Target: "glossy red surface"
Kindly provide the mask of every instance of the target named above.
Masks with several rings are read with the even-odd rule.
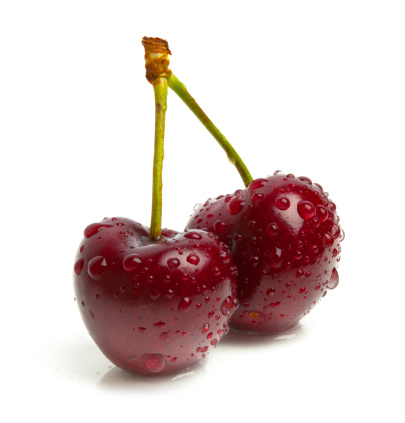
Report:
[[[162,230],[163,240],[159,243],[152,243],[148,237],[148,228],[126,218],[106,218],[101,222],[90,225],[84,231],[84,236],[77,253],[74,266],[74,282],[75,298],[84,322],[91,336],[104,354],[117,366],[127,371],[145,375],[162,374],[186,368],[205,356],[227,332],[230,318],[238,306],[236,295],[236,269],[230,256],[229,249],[212,234],[196,230],[181,234],[168,230]]]
[[[309,178],[303,177],[296,178],[293,174],[285,175],[275,171],[275,175],[254,180],[247,189],[237,191],[233,194],[210,199],[205,204],[197,206],[185,229],[205,229],[216,234],[220,240],[230,247],[232,256],[239,271],[238,286],[239,309],[232,317],[231,326],[242,330],[264,332],[278,332],[293,326],[316,305],[329,289],[336,288],[338,281],[337,264],[340,259],[340,243],[343,238],[343,233],[340,227],[335,204],[330,201],[320,185],[314,184]]]

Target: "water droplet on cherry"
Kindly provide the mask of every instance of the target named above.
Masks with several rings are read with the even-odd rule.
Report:
[[[323,223],[327,218],[328,217],[328,213],[325,207],[318,205],[316,208],[316,214],[319,220],[319,221]]]
[[[167,260],[167,264],[169,268],[173,270],[174,269],[178,268],[180,264],[180,260],[176,258],[170,258]]]
[[[221,306],[221,311],[224,316],[226,316],[230,315],[232,311],[235,307],[235,303],[233,298],[230,296],[228,296],[223,302]]]
[[[96,281],[100,280],[106,269],[107,264],[105,258],[101,256],[96,256],[89,262],[88,267],[88,272],[91,277]]]
[[[302,219],[307,220],[311,219],[315,214],[315,208],[313,204],[311,202],[307,201],[300,201],[297,205],[297,209],[298,213]]]
[[[290,202],[288,198],[284,197],[278,197],[275,201],[275,205],[278,209],[283,211],[287,210],[290,206]]]
[[[220,220],[217,220],[214,224],[213,226],[214,232],[218,234],[224,231],[224,230],[226,226],[224,222]]]
[[[89,238],[96,234],[100,230],[107,227],[112,227],[112,225],[105,224],[101,223],[94,223],[87,226],[84,231],[84,236],[85,238]]]
[[[267,233],[270,237],[276,237],[278,235],[279,231],[279,229],[276,223],[270,223],[267,227],[266,229]]]
[[[192,301],[190,298],[186,297],[179,302],[178,306],[178,310],[182,312],[186,312],[190,310],[192,302]]]
[[[81,258],[77,260],[74,266],[74,272],[78,275],[80,274],[83,268],[84,262],[85,261]]]
[[[233,197],[232,198],[227,205],[227,209],[228,211],[231,215],[235,215],[239,213],[243,208],[243,206],[247,203],[238,195]]]
[[[145,366],[147,370],[148,370],[153,373],[157,373],[162,371],[163,370],[165,366],[165,362],[164,358],[162,354],[152,354],[146,353],[141,356],[141,359]]]
[[[254,180],[249,184],[248,188],[251,190],[257,189],[263,187],[268,181],[268,180],[263,178],[259,178]]]
[[[123,259],[123,267],[125,271],[130,272],[136,269],[142,264],[142,260],[141,259],[138,255],[134,254],[130,254]]]
[[[190,254],[187,258],[187,262],[193,265],[198,265],[199,261],[200,263],[200,258],[196,255]]]
[[[338,286],[339,280],[339,276],[337,271],[335,267],[332,271],[332,274],[330,280],[327,285],[327,288],[330,289],[334,289]]]

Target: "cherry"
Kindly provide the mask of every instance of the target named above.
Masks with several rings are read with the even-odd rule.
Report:
[[[340,227],[335,204],[329,200],[320,185],[315,184],[307,177],[296,178],[291,174],[285,176],[279,170],[272,176],[253,180],[245,164],[226,138],[212,122],[183,85],[172,73],[168,79],[168,86],[180,97],[226,152],[229,160],[237,169],[247,189],[237,190],[234,194],[210,199],[193,213],[185,229],[199,228],[211,231],[230,247],[232,256],[239,271],[238,282],[238,296],[241,306],[238,313],[232,316],[231,326],[249,331],[278,332],[294,325],[317,304],[327,291],[336,287],[338,283],[337,263],[340,259],[340,242],[343,238],[343,232]]]
[[[235,269],[229,253],[229,249],[212,234],[197,230],[180,234],[163,229],[161,242],[151,242],[148,228],[127,218],[108,218],[87,227],[76,257],[74,269],[74,282],[75,296],[84,322],[91,336],[103,353],[117,366],[127,371],[142,374],[162,374],[188,367],[207,355],[228,331],[229,319],[237,307]]]
[[[227,247],[212,234],[197,230],[181,234],[169,229],[161,230],[162,201],[162,172],[165,117],[169,69],[167,56],[170,52],[164,39],[144,38],[147,78],[153,85],[155,96],[155,148],[153,174],[152,212],[150,229],[132,220],[125,218],[108,218],[88,226],[84,231],[84,236],[77,253],[74,266],[74,288],[76,300],[85,325],[89,333],[100,349],[115,365],[127,371],[145,375],[154,375],[172,372],[188,367],[205,356],[227,332],[231,316],[239,305],[236,296],[236,270]]]
[[[303,177],[296,178],[292,173],[286,176],[277,172],[274,176],[253,180],[247,189],[237,191],[233,194],[210,199],[202,207],[197,207],[187,224],[186,229],[202,229],[213,232],[219,239],[230,247],[232,256],[239,271],[238,282],[238,298],[241,305],[238,311],[232,317],[231,326],[241,330],[264,332],[278,332],[293,326],[315,306],[326,294],[328,289],[334,289],[338,283],[337,265],[340,259],[340,243],[344,235],[340,227],[335,204],[330,201],[319,185],[312,184],[309,178]]]

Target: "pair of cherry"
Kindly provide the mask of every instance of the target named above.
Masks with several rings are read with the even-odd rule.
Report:
[[[75,296],[86,327],[101,351],[117,366],[127,371],[147,375],[173,372],[188,367],[205,356],[232,327],[249,332],[276,333],[293,326],[316,305],[327,292],[338,285],[337,263],[344,234],[340,227],[335,205],[321,187],[306,177],[297,177],[277,171],[271,176],[253,180],[243,161],[190,95],[185,87],[168,69],[170,52],[167,42],[161,39],[144,37],[147,78],[154,88],[156,107],[155,144],[152,215],[150,228],[126,218],[107,218],[86,228],[75,260],[74,271]],[[161,230],[163,149],[167,88],[172,88],[185,102],[221,145],[240,173],[246,187],[226,196],[222,195],[195,207],[184,232],[180,233],[166,229]]]

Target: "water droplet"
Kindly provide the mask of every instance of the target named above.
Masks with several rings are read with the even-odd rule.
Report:
[[[305,294],[306,288],[307,287],[302,287],[299,289],[299,293],[303,294],[304,292]]]
[[[280,302],[274,302],[269,304],[271,305],[269,306],[276,308],[274,307],[278,307],[280,304]]]
[[[178,306],[178,310],[182,312],[186,312],[190,310],[192,302],[192,301],[190,298],[186,297],[179,302]]]
[[[83,252],[85,247],[83,244],[80,248],[80,252]]]
[[[331,233],[332,235],[335,239],[339,237],[340,233],[340,229],[338,225],[334,224],[333,224],[331,228]]]
[[[268,181],[267,179],[262,178],[258,178],[250,183],[248,187],[251,190],[260,188],[264,186]]]
[[[167,260],[167,264],[170,269],[174,269],[178,268],[180,264],[180,260],[176,258],[170,258]]]
[[[267,234],[271,237],[276,237],[278,235],[279,231],[279,229],[276,223],[270,223],[267,227]]]
[[[287,210],[290,206],[290,202],[288,198],[284,197],[278,197],[275,201],[275,206],[280,210]]]
[[[290,173],[290,174],[285,175],[288,177],[286,178],[295,178],[295,175]]]
[[[311,202],[307,201],[300,201],[297,205],[297,209],[298,213],[302,219],[307,220],[311,219],[315,214],[315,208],[313,204]]]
[[[87,226],[84,231],[84,236],[85,238],[89,238],[96,234],[100,230],[107,227],[112,227],[112,225],[111,225],[100,223],[96,222],[98,223],[94,223]]]
[[[321,191],[323,191],[323,187],[319,184],[318,183],[314,183],[314,185],[318,187]]]
[[[325,207],[318,205],[316,208],[316,214],[319,219],[319,221],[323,223],[327,218],[328,217],[328,213]]]
[[[74,266],[74,272],[78,275],[80,274],[83,268],[84,262],[85,261],[81,258],[77,260]]]
[[[224,316],[229,316],[235,307],[235,304],[233,298],[230,296],[228,296],[223,302],[221,306],[221,311]]]
[[[193,265],[198,265],[199,261],[200,263],[200,258],[196,255],[190,254],[187,258],[187,262],[188,262]]]
[[[257,203],[256,204],[262,201],[264,197],[265,196],[261,193],[254,193],[252,197],[252,199],[253,203]]]
[[[211,340],[211,344],[212,346],[216,346],[218,342],[219,341],[215,338]]]
[[[323,242],[326,247],[331,247],[334,243],[334,239],[332,235],[328,232],[326,232],[323,238]]]
[[[165,326],[165,322],[163,321],[159,321],[155,323],[154,322],[154,326],[158,327]]]
[[[279,175],[284,175],[284,172],[280,170],[276,170],[273,174],[274,176]]]
[[[229,254],[225,251],[224,251],[220,253],[220,257],[222,261],[224,264],[228,264],[230,262],[231,258]]]
[[[151,295],[149,295],[152,300],[156,300],[160,297],[161,293],[159,289],[155,287],[151,289],[150,294]]]
[[[212,272],[215,276],[219,276],[221,273],[220,269],[218,267],[214,267],[212,270]]]
[[[183,236],[189,239],[193,239],[198,240],[202,239],[202,235],[196,232],[188,231],[190,232],[188,232]]]
[[[169,338],[169,333],[167,332],[162,332],[159,337],[162,341],[167,341]]]
[[[246,203],[239,195],[232,197],[232,198],[227,205],[227,209],[228,211],[231,215],[235,215],[239,213],[243,208],[243,207]]]
[[[207,323],[205,323],[202,327],[202,333],[207,333],[209,331],[210,325]]]
[[[268,295],[273,296],[276,291],[274,288],[270,288],[266,291],[266,295]]]
[[[220,220],[218,220],[214,223],[213,228],[215,233],[222,233],[226,226],[224,222]]]
[[[340,236],[338,240],[340,242],[342,242],[345,238],[345,233],[343,229],[341,227],[341,231]]]
[[[138,255],[134,254],[130,254],[123,259],[123,267],[125,271],[130,272],[136,269],[142,264],[142,260],[141,259]]]
[[[106,269],[107,264],[105,258],[101,256],[96,256],[89,262],[88,267],[88,272],[91,277],[96,281],[100,280]]]
[[[321,288],[321,284],[319,283],[317,284],[316,284],[314,288],[316,289],[314,290],[319,290]]]
[[[312,182],[310,178],[303,176],[301,177],[299,177],[297,178],[306,184],[312,185]]]
[[[269,258],[269,262],[271,267],[275,269],[277,269],[281,267],[283,261],[282,254],[282,250],[279,248],[275,247],[272,251]]]
[[[330,289],[334,289],[338,286],[339,280],[339,276],[337,271],[335,267],[332,271],[332,274],[329,282],[328,283],[327,288]]]
[[[141,356],[141,359],[145,366],[147,370],[153,373],[157,373],[162,371],[163,370],[165,366],[165,362],[164,358],[162,354],[152,354],[146,353]]]
[[[336,207],[335,202],[334,204],[331,200],[329,203],[329,209],[333,214],[336,210]]]

